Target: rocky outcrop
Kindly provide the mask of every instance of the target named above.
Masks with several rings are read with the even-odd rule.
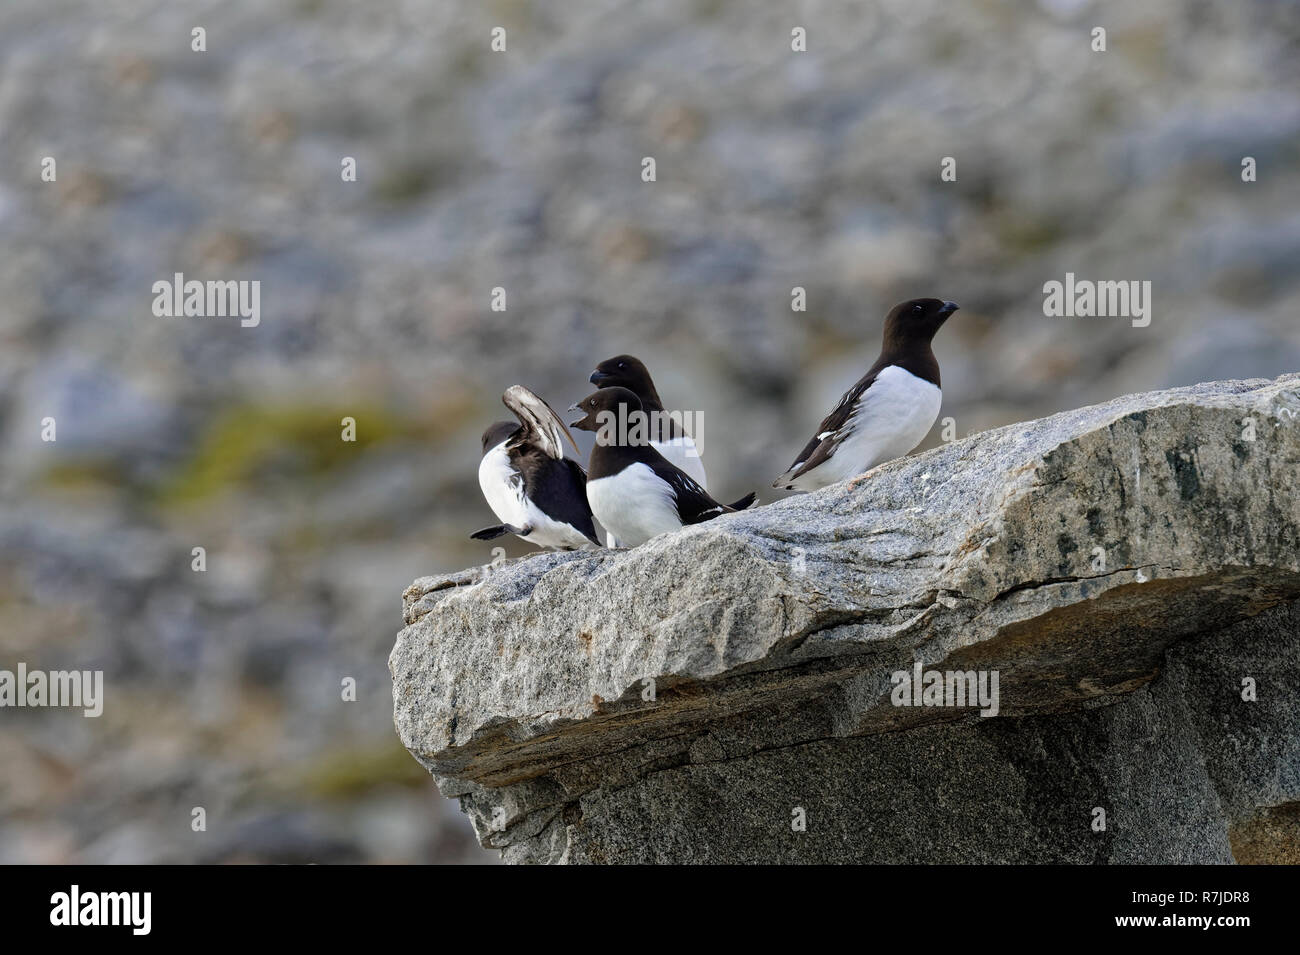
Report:
[[[405,593],[405,621],[391,657],[396,725],[403,743],[470,815],[482,842],[515,862],[1216,862],[1294,860],[1300,840],[1300,496],[1300,374],[1279,379],[1221,382],[1135,396],[977,435],[877,469],[852,482],[739,513],[626,550],[549,554],[417,581]],[[988,693],[981,705],[914,705],[902,688],[934,687],[933,670],[951,692],[968,672]]]

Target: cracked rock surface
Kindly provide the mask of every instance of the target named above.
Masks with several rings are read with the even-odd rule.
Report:
[[[877,469],[854,481],[661,536],[636,549],[548,554],[416,581],[404,594],[406,624],[391,655],[396,726],[403,743],[470,815],[482,842],[515,862],[1296,862],[1300,841],[1300,502],[1300,374],[1274,380],[1226,381],[1137,395],[977,435]],[[977,706],[895,706],[893,673],[923,671],[998,673],[997,714],[982,717]]]

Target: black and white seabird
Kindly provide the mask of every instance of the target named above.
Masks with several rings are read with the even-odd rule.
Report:
[[[586,488],[588,501],[599,522],[624,546],[636,546],[657,535],[748,507],[755,499],[753,492],[730,506],[716,502],[698,482],[670,462],[643,437],[644,419],[637,420],[644,412],[639,398],[627,388],[603,388],[578,402],[569,410],[586,412],[584,417],[569,426],[598,434],[589,464],[590,471]]]
[[[482,434],[483,455],[479,468],[479,484],[489,505],[502,524],[484,528],[470,535],[474,539],[491,540],[510,532],[539,547],[569,550],[592,544],[599,545],[586,495],[586,473],[576,461],[564,457],[561,441],[564,437],[577,449],[565,425],[544,400],[522,386],[514,385],[504,393],[502,401],[515,415],[520,423],[496,422]]]
[[[911,451],[923,440],[937,418],[941,403],[940,370],[930,344],[937,331],[958,307],[955,303],[926,298],[907,301],[895,306],[886,317],[881,355],[864,376],[843,396],[787,471],[772,483],[774,487],[806,491],[816,490],[855,476]]]
[[[651,416],[652,426],[649,442],[665,459],[688,475],[702,487],[707,488],[707,479],[699,450],[694,440],[664,408],[649,372],[641,361],[633,356],[624,354],[599,362],[588,380],[599,388],[622,387],[633,392],[641,402],[642,410]]]

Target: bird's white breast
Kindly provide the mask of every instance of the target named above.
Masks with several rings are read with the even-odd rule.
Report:
[[[524,502],[523,478],[512,468],[504,441],[486,452],[480,462],[478,473],[481,490],[492,511],[502,523],[522,527],[528,522]]]
[[[892,364],[881,371],[859,399],[855,408],[842,430],[848,435],[836,446],[831,458],[794,483],[802,489],[820,488],[858,475],[882,463],[907,454],[925,438],[937,417],[941,404],[940,387]]]
[[[614,475],[587,480],[587,495],[592,511],[604,527],[615,536],[621,546],[636,546],[659,534],[679,529],[682,525],[676,506],[676,499],[671,487],[657,476],[649,466],[636,462]]]

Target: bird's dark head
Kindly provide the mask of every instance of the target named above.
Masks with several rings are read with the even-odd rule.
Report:
[[[926,343],[930,342],[941,326],[959,307],[956,303],[932,298],[919,298],[898,304],[889,313],[885,322],[884,339],[886,346],[920,341]]]
[[[602,388],[571,406],[569,411],[585,413],[583,418],[570,423],[570,427],[586,431],[597,432],[603,427],[629,421],[631,416],[642,411],[642,403],[635,393],[624,387],[609,387]]]
[[[589,378],[590,382],[600,388],[621,387],[629,390],[643,398],[651,397],[657,401],[657,392],[646,366],[636,357],[624,354],[600,362]]]
[[[489,450],[505,441],[520,427],[517,422],[499,421],[489,426],[482,434],[482,453],[486,454]]]

